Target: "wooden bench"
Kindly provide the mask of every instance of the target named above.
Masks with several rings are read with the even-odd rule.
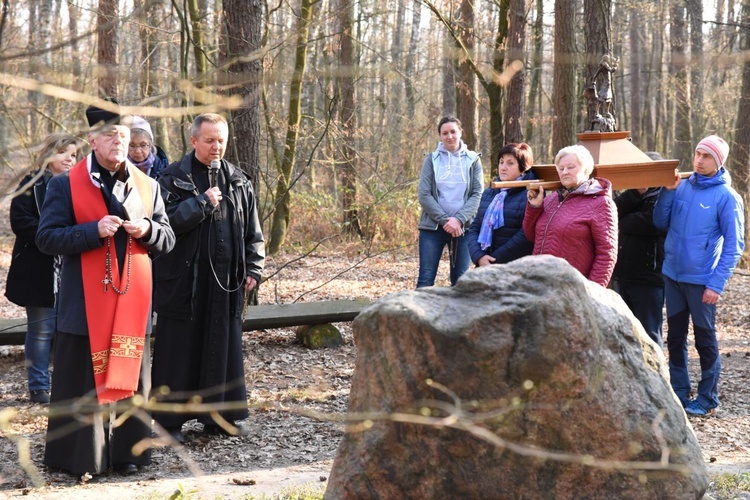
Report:
[[[321,324],[352,321],[370,301],[362,299],[360,300],[336,300],[276,305],[260,305],[247,308],[243,324],[243,331],[248,331],[295,326]]]
[[[243,322],[243,331],[249,331],[296,326],[321,324],[352,321],[370,301],[363,299],[357,300],[336,300],[276,305],[261,305],[248,307]],[[24,345],[26,329],[26,319],[0,319],[0,345]]]

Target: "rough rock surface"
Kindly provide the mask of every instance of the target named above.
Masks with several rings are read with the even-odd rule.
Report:
[[[359,315],[353,327],[358,352],[349,405],[351,421],[334,463],[325,498],[568,498],[673,499],[700,498],[708,487],[708,477],[696,437],[669,385],[663,353],[647,337],[618,295],[586,280],[563,260],[547,256],[527,257],[513,263],[468,271],[454,288],[435,288],[397,293],[380,299]]]

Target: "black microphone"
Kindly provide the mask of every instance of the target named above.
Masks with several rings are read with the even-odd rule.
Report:
[[[219,170],[221,165],[220,160],[212,160],[210,163],[209,169],[210,187],[217,187],[217,181]]]

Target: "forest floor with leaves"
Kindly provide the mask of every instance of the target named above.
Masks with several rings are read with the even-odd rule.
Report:
[[[0,347],[0,408],[15,410],[6,427],[0,430],[0,497],[100,499],[131,498],[168,498],[178,492],[185,498],[299,498],[310,492],[313,496],[322,494],[344,427],[335,417],[346,411],[349,390],[356,354],[349,323],[340,325],[346,345],[337,349],[309,350],[296,342],[293,329],[277,329],[246,333],[244,339],[247,384],[251,415],[245,423],[251,432],[246,437],[203,436],[197,423],[187,424],[187,444],[176,449],[166,446],[153,450],[153,464],[126,478],[113,474],[98,476],[84,484],[64,473],[47,471],[42,462],[46,421],[45,408],[28,402],[23,361],[23,349],[19,346]],[[723,373],[721,388],[722,405],[713,418],[691,420],[712,478],[727,473],[750,480],[750,429],[750,337],[746,331],[750,322],[750,273],[739,270],[721,298],[718,321]],[[296,261],[290,256],[268,260],[266,276],[272,276],[262,287],[259,303],[285,303],[333,299],[375,298],[413,287],[417,270],[417,257],[385,255],[364,259],[343,253],[312,254]],[[0,287],[3,291],[12,238],[0,233]],[[24,318],[23,310],[0,298],[0,318]],[[36,483],[18,464],[27,449],[34,475],[38,474]],[[750,498],[750,494],[723,496],[720,484],[713,484],[709,491],[714,498]],[[697,356],[691,347],[691,365],[697,378]],[[442,264],[438,284],[448,284]]]

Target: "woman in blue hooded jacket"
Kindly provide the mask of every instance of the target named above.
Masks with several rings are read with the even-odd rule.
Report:
[[[526,191],[524,187],[499,189],[490,187],[485,190],[482,196],[477,214],[467,233],[469,252],[473,263],[479,267],[492,264],[506,263],[532,253],[533,245],[524,235],[522,227],[526,206]],[[531,170],[533,163],[533,151],[527,143],[509,143],[499,151],[498,180],[503,181],[530,180],[537,178]]]
[[[483,188],[483,173],[480,154],[468,149],[461,139],[462,130],[459,120],[454,117],[443,117],[438,124],[438,131],[441,141],[435,151],[427,156],[423,165],[418,186],[418,199],[422,209],[419,224],[419,271],[417,288],[433,285],[444,249],[448,245],[450,258],[450,280],[452,286],[469,267],[470,259],[465,232],[475,215]]]

